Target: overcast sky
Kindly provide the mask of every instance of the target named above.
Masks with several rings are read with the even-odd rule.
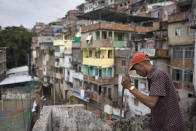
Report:
[[[71,10],[76,8],[76,6],[84,2],[86,0],[0,0],[0,26],[4,27],[9,26],[18,26],[23,25],[24,27],[31,28],[35,25],[36,22],[41,22],[48,23],[54,21],[58,18],[64,17],[67,11]]]

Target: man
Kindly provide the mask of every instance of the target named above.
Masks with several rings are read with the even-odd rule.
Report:
[[[150,108],[151,108],[152,124],[152,131],[184,131],[184,123],[180,111],[176,94],[175,89],[170,78],[169,77],[167,73],[161,70],[154,66],[150,63],[150,60],[145,53],[137,53],[132,57],[130,70],[136,70],[136,73],[144,77],[148,76],[147,77],[149,84],[149,96],[146,95],[137,90],[134,86],[131,85],[130,81],[130,77],[128,76],[122,78],[122,85],[123,87],[128,89],[132,94],[144,104]]]

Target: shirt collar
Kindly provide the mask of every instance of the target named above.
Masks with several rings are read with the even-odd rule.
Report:
[[[149,73],[147,74],[147,78],[150,79],[151,79],[153,74],[157,68],[156,66],[153,66]]]

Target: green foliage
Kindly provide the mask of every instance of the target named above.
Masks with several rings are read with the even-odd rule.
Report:
[[[28,32],[24,27],[18,27],[12,26],[14,27],[6,27],[5,29],[1,30],[0,31],[0,47],[7,47],[7,68],[11,68],[24,65],[27,65],[27,54],[29,54],[31,42],[33,34],[32,32]]]

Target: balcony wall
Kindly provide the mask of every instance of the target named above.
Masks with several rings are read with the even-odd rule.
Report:
[[[91,93],[90,96],[91,99],[99,103],[110,104],[110,101],[108,97],[101,96],[96,93]]]
[[[83,65],[87,65],[100,67],[105,68],[114,66],[114,59],[106,59],[102,58],[104,59],[100,58],[83,58]]]
[[[118,84],[118,78],[114,77],[116,78],[97,78],[93,76],[85,75],[84,76],[84,81],[87,81],[91,83],[102,85],[107,85]]]
[[[114,41],[114,47],[120,48],[125,47],[127,47],[127,41]]]
[[[84,40],[81,44],[81,48],[98,48],[103,47],[101,48],[106,47],[111,47],[109,48],[113,47],[114,44],[112,40],[108,39],[104,39],[100,40],[93,40],[92,43],[89,44],[85,41]]]
[[[169,24],[170,23],[175,22],[185,21],[189,19],[190,13],[189,11],[185,12],[179,12],[169,16],[168,19]]]

